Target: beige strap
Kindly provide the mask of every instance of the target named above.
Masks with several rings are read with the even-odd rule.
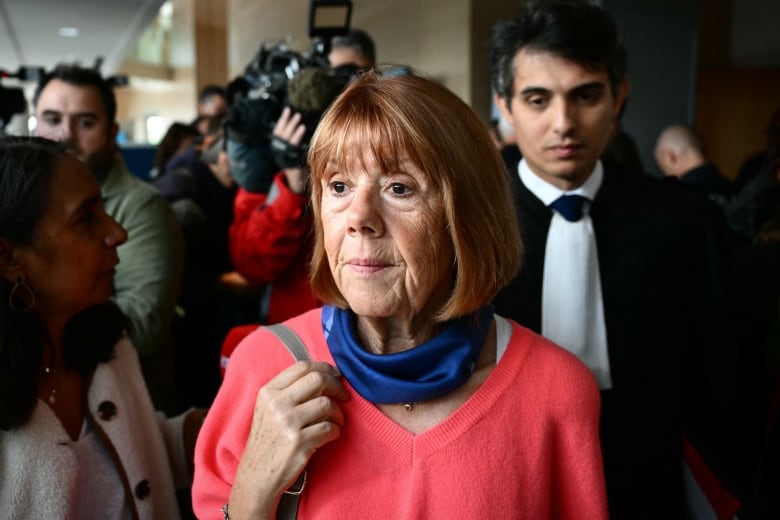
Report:
[[[304,470],[295,483],[282,496],[279,504],[277,508],[276,520],[294,520],[297,516],[297,512],[301,493],[306,485],[307,471]],[[306,347],[296,333],[286,326],[282,324],[273,324],[265,327],[276,336],[284,344],[296,361],[310,360],[310,356]]]
[[[279,338],[289,351],[296,361],[302,361],[311,359],[307,349],[297,334],[288,327],[280,323],[266,326],[266,328]]]

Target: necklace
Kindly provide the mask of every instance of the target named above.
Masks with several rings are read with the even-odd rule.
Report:
[[[58,382],[56,379],[53,384],[52,388],[47,398],[48,402],[53,405],[56,403],[56,387]],[[46,375],[47,380],[51,374],[52,370],[49,366],[44,366],[44,371]]]
[[[402,403],[402,405],[407,412],[412,412],[416,403],[414,402],[409,402],[407,403]]]

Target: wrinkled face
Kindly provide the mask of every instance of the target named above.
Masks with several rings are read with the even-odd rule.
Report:
[[[64,143],[70,153],[85,163],[91,172],[95,172],[107,167],[112,161],[115,148],[114,144],[117,128],[114,122],[108,120],[102,100],[96,87],[73,85],[54,78],[44,88],[40,94],[36,107],[37,126],[35,131],[36,135]]]
[[[590,70],[577,63],[547,52],[531,52],[522,49],[515,57],[514,91],[511,100],[495,99],[503,114],[514,125],[518,145],[531,169],[544,180],[564,190],[571,190],[583,184],[591,174],[596,163],[608,144],[612,130],[627,92],[627,85],[622,85],[613,97],[607,72],[603,70]]]
[[[28,284],[36,297],[35,312],[48,317],[57,315],[68,318],[94,304],[106,302],[112,296],[114,267],[118,264],[117,247],[127,240],[126,231],[103,210],[101,193],[96,182],[83,163],[71,157],[63,157],[58,160],[50,189],[50,198],[46,212],[35,228],[30,243],[16,247],[16,258]]]
[[[360,316],[411,319],[422,314],[435,312],[444,303],[452,287],[454,252],[446,227],[445,215],[441,195],[433,185],[429,176],[404,156],[388,171],[384,171],[370,152],[364,152],[363,157],[349,156],[346,171],[340,171],[337,164],[332,163],[321,177],[322,189],[321,215],[325,248],[334,280],[353,311]]]

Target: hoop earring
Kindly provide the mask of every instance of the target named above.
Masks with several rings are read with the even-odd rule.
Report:
[[[34,306],[36,301],[35,296],[32,290],[24,281],[20,275],[16,279],[15,283],[9,294],[8,303],[11,309],[17,312],[29,312]],[[26,298],[21,297],[23,292],[26,292]],[[21,299],[21,306],[19,303]]]

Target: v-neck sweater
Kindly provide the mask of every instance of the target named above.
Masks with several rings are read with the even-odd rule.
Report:
[[[308,477],[298,513],[300,519],[366,518],[519,519],[599,519],[608,517],[598,433],[600,397],[595,381],[589,370],[572,354],[511,321],[512,331],[507,350],[485,381],[459,408],[439,424],[422,433],[413,434],[399,426],[345,383],[350,399],[340,404],[345,419],[340,438],[318,449],[307,465]],[[222,386],[197,439],[193,504],[199,519],[221,518],[220,507],[226,503],[249,432],[258,389],[294,361],[285,347],[269,332],[260,328],[244,340],[234,352]],[[302,339],[313,359],[334,363],[322,332],[319,308],[286,322]]]

